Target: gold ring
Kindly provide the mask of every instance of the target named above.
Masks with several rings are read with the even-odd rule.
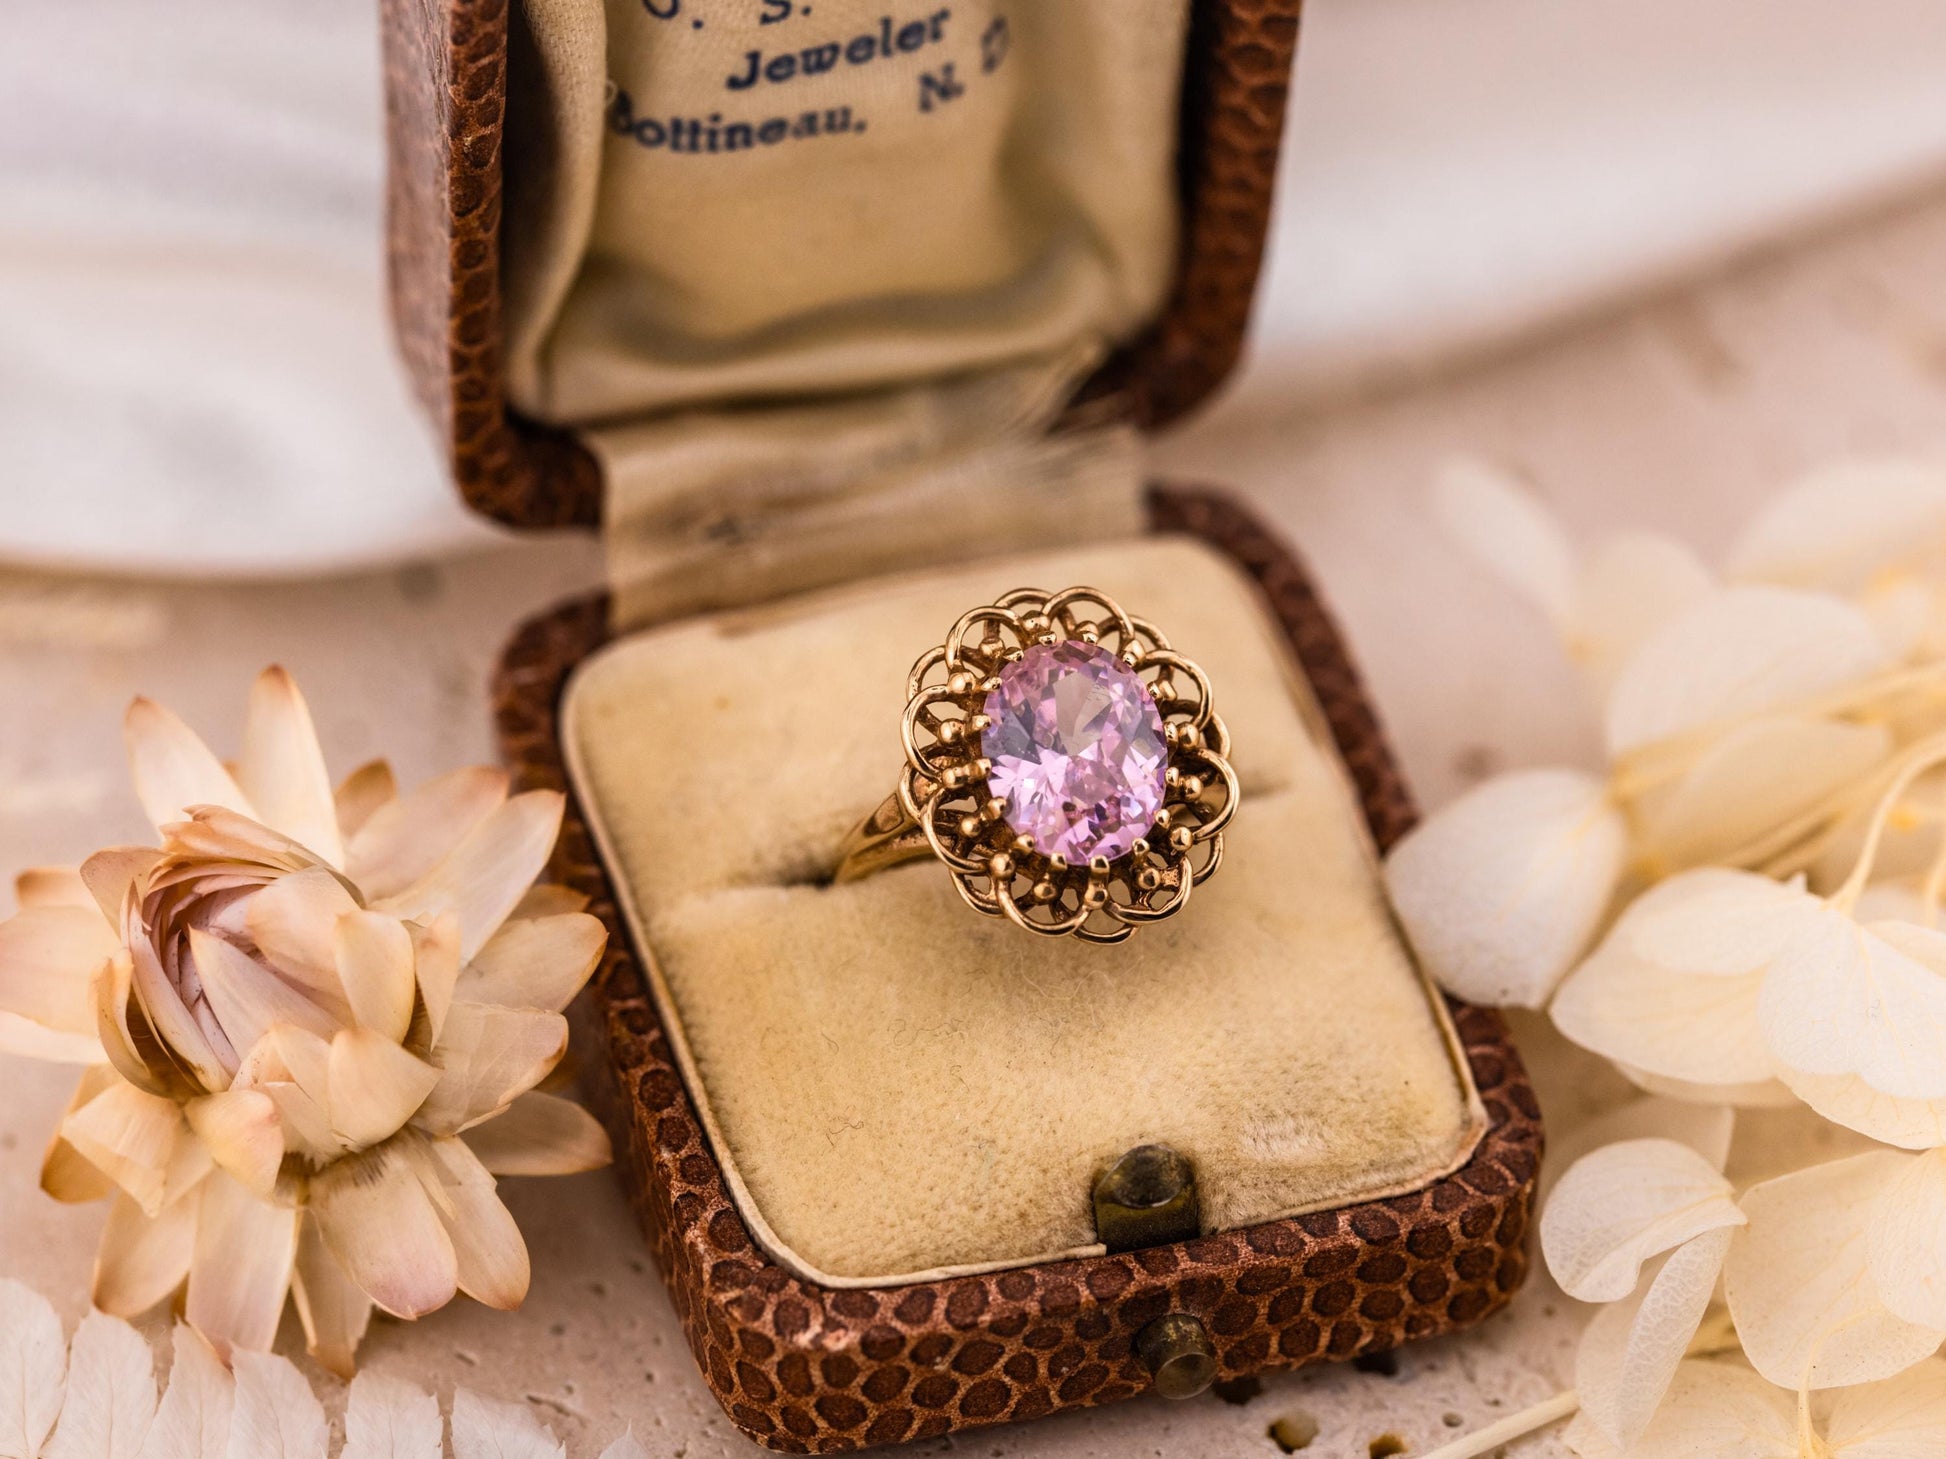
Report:
[[[1120,943],[1140,926],[1175,914],[1222,863],[1223,832],[1241,800],[1226,728],[1214,711],[1208,675],[1154,629],[1095,588],[1073,587],[1057,593],[1022,588],[962,615],[942,642],[918,658],[909,677],[902,732],[906,763],[895,791],[845,838],[834,880],[850,882],[908,860],[931,857],[945,864],[967,905],[1039,934]]]

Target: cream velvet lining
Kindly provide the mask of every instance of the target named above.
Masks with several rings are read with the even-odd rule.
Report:
[[[1226,1229],[1416,1188],[1464,1163],[1484,1121],[1445,1014],[1390,923],[1353,793],[1303,686],[1246,579],[1201,543],[1156,539],[859,584],[845,591],[633,633],[583,663],[565,693],[563,735],[573,781],[607,857],[665,1022],[745,1220],[778,1262],[824,1285],[880,1285],[1095,1251],[1089,1194],[1096,1172],[1135,1143],[1166,1140],[1195,1161],[1209,1229]],[[898,761],[897,723],[910,662],[966,608],[1024,583],[1054,589],[1078,581],[1101,586],[1158,623],[1211,673],[1245,790],[1223,870],[1180,916],[1111,949],[1035,939],[964,908],[937,864],[912,864],[843,887],[821,884],[842,834],[887,792]]]

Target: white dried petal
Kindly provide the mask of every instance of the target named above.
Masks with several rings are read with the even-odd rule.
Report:
[[[1429,818],[1392,848],[1384,867],[1393,906],[1428,972],[1447,990],[1468,1001],[1497,1006],[1539,1007],[1591,937],[1619,882],[1627,845],[1627,828],[1597,779],[1571,770],[1539,770],[1506,775],[1476,787]]]
[[[1634,901],[1591,955],[1564,979],[1549,1009],[1556,1026],[1572,1041],[1636,1071],[1716,1089],[1766,1083],[1774,1063],[1755,1012],[1766,968],[1804,895],[1765,878],[1713,867],[1669,878]]]
[[[1773,960],[1759,1000],[1759,1015],[1770,1050],[1783,1067],[1816,1075],[1857,1074],[1871,1089],[1900,1098],[1925,1100],[1946,1097],[1946,932],[1890,921],[1861,926],[1834,908],[1796,922],[1785,946]]]
[[[1771,587],[1734,587],[1718,590],[1663,625],[1645,641],[1620,672],[1607,702],[1606,735],[1611,754],[1618,755],[1687,731],[1782,708],[1884,669],[1889,659],[1870,621],[1855,607],[1835,597]]]
[[[1946,1330],[1946,1149],[1935,1149],[1908,1161],[1904,1170],[1892,1179],[1873,1205],[1867,1232],[1868,1265],[1882,1301],[1896,1316],[1921,1326]]]
[[[1844,1389],[1836,1398],[1826,1428],[1826,1444],[1831,1459],[1946,1459],[1946,1360],[1931,1358],[1884,1382]]]
[[[1547,1154],[1538,1185],[1537,1209],[1544,1209],[1549,1194],[1561,1175],[1584,1155],[1622,1141],[1649,1138],[1669,1139],[1693,1149],[1717,1170],[1725,1168],[1736,1123],[1735,1110],[1726,1105],[1696,1103],[1643,1094],[1609,1105],[1599,1113],[1561,1129],[1558,1121],[1549,1131]]]
[[[1603,684],[1609,684],[1640,645],[1660,627],[1705,597],[1715,586],[1711,573],[1688,545],[1654,534],[1628,532],[1602,543],[1585,563],[1575,584],[1563,633],[1569,652]]]
[[[1708,1105],[1726,1105],[1739,1109],[1787,1109],[1799,1104],[1797,1096],[1778,1079],[1728,1084],[1706,1084],[1658,1075],[1626,1064],[1617,1064],[1618,1070],[1643,1092],[1668,1099]]]
[[[1640,1438],[1661,1402],[1709,1304],[1733,1236],[1731,1228],[1723,1227],[1702,1233],[1671,1252],[1635,1294],[1600,1308],[1584,1331],[1577,1353],[1574,1382],[1585,1412],[1610,1440],[1625,1448]]]
[[[219,1170],[205,1180],[200,1195],[196,1237],[183,1315],[227,1361],[243,1350],[266,1351],[273,1341],[288,1293],[299,1213],[293,1208],[262,1201]]]
[[[1579,1459],[1805,1459],[1799,1440],[1793,1396],[1736,1362],[1692,1359],[1679,1365],[1664,1400],[1644,1434],[1624,1451],[1613,1444],[1585,1414],[1567,1428],[1563,1438]]]
[[[1668,1139],[1648,1138],[1618,1142],[1583,1157],[1561,1177],[1540,1220],[1540,1243],[1551,1274],[1568,1295],[1589,1302],[1615,1302],[1635,1291],[1643,1262],[1709,1231],[1741,1225],[1744,1218],[1723,1175],[1693,1148]]]
[[[1897,1098],[1874,1089],[1856,1074],[1816,1075],[1784,1068],[1780,1078],[1791,1094],[1829,1121],[1883,1143],[1913,1150],[1932,1149],[1946,1144],[1946,1099],[1925,1100]]]
[[[246,716],[242,751],[236,771],[237,781],[265,824],[295,840],[330,865],[343,866],[344,854],[333,791],[308,707],[289,673],[280,667],[264,669],[253,684]]]
[[[1749,1223],[1736,1237],[1724,1270],[1727,1299],[1744,1351],[1760,1374],[1783,1387],[1835,1388],[1889,1377],[1932,1353],[1946,1337],[1946,1331],[1906,1322],[1885,1308],[1869,1269],[1869,1218],[1880,1195],[1903,1169],[1907,1158],[1892,1152],[1875,1152],[1807,1168],[1751,1187],[1740,1202]]]
[[[66,1394],[60,1422],[45,1450],[46,1459],[136,1459],[155,1412],[156,1394],[153,1359],[148,1343],[123,1319],[94,1310],[84,1317],[71,1342]]]
[[[442,1459],[444,1426],[437,1401],[420,1388],[400,1378],[367,1372],[359,1374],[350,1384],[345,1415],[346,1439],[338,1459]]]
[[[1773,829],[1821,805],[1845,787],[1860,782],[1890,758],[1895,744],[1887,727],[1800,716],[1768,716],[1732,728],[1701,753],[1679,781],[1639,800],[1636,817],[1639,854],[1652,865],[1691,866],[1725,859]]]
[[[1500,469],[1478,459],[1460,457],[1443,462],[1436,471],[1432,487],[1433,508],[1442,527],[1488,569],[1546,614],[1559,627],[1570,621],[1578,572],[1574,549],[1556,518],[1533,494]]]
[[[1804,588],[1852,592],[1890,568],[1936,554],[1946,538],[1946,473],[1933,463],[1915,460],[1844,460],[1811,473],[1777,495],[1741,534],[1728,553],[1728,573],[1738,579]]]

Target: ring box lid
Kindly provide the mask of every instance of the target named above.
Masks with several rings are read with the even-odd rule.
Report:
[[[509,108],[510,41],[523,29],[517,0],[384,0],[387,39],[388,219],[391,308],[415,390],[440,435],[459,488],[474,509],[517,527],[596,526],[605,515],[605,473],[581,431],[529,419],[510,404],[504,238],[507,158],[519,155],[520,104]],[[1181,416],[1216,389],[1239,357],[1266,231],[1301,0],[1200,0],[1189,6],[1184,34],[1175,167],[1179,220],[1173,271],[1157,315],[1116,349],[1073,395],[1071,404],[1097,420],[1109,413],[1149,430]],[[529,8],[560,10],[558,1]]]

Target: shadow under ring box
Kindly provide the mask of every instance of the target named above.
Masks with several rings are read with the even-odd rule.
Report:
[[[744,1432],[775,1449],[832,1453],[1372,1352],[1479,1322],[1519,1286],[1542,1136],[1532,1092],[1498,1016],[1438,996],[1387,915],[1375,860],[1414,813],[1343,645],[1297,561],[1236,501],[1145,480],[1143,437],[1204,399],[1237,359],[1259,262],[1299,14],[1286,0],[386,0],[391,282],[403,353],[468,502],[515,527],[600,530],[610,590],[530,622],[509,646],[495,685],[503,744],[521,782],[571,793],[554,871],[609,924],[609,953],[578,1009],[577,1036],[634,1202],[705,1380]],[[1183,913],[1114,948],[1028,936],[961,906],[943,869],[927,862],[831,885],[837,844],[892,786],[907,668],[964,609],[1014,587],[1100,586],[1209,669],[1244,791],[1222,871]]]

